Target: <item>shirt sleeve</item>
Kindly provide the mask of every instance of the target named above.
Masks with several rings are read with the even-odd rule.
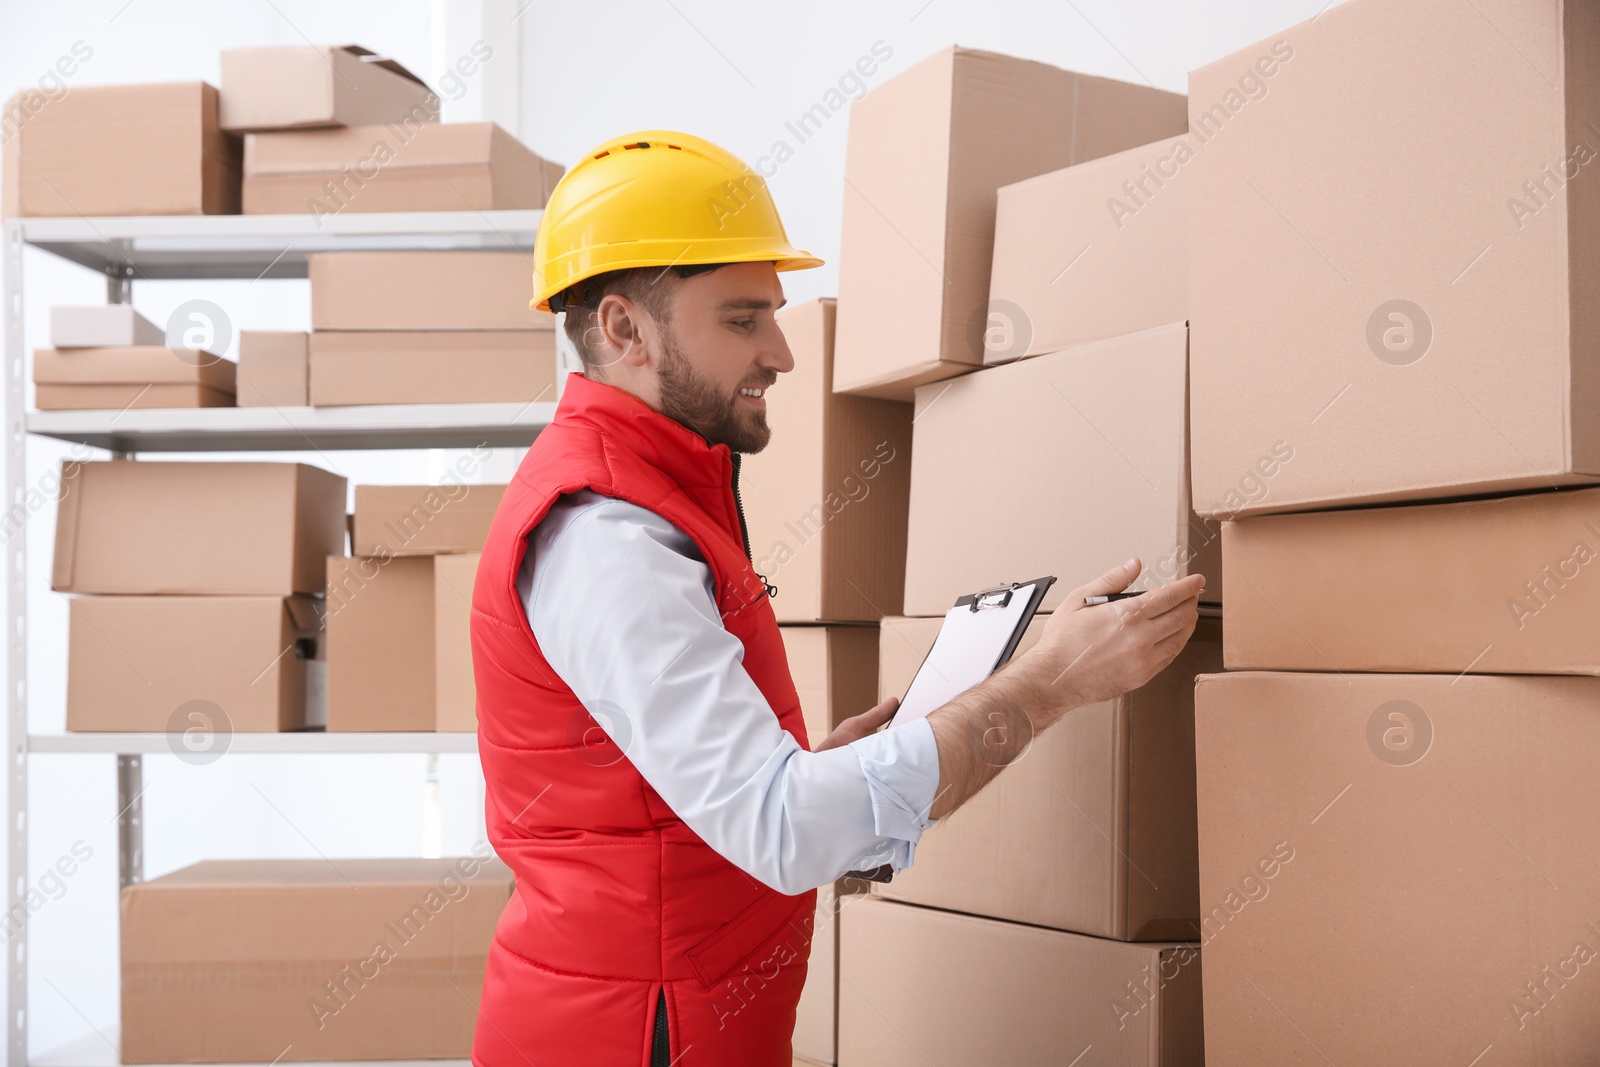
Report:
[[[533,632],[548,662],[672,810],[719,854],[774,889],[790,895],[829,883],[851,869],[910,866],[938,786],[938,754],[931,728],[924,718],[822,753],[806,752],[784,728],[742,665],[743,644],[724,628],[715,602],[710,570],[688,535],[647,509],[587,491],[563,499],[531,534],[519,584]]]

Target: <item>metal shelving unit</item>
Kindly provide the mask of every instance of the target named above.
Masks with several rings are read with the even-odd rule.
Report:
[[[23,218],[4,222],[5,292],[5,508],[14,510],[0,520],[5,535],[8,688],[5,739],[11,766],[7,788],[13,825],[8,844],[7,911],[22,906],[28,887],[28,775],[33,754],[102,753],[117,756],[119,877],[122,887],[142,880],[142,755],[178,751],[171,736],[159,733],[28,734],[26,512],[14,522],[24,497],[26,435],[31,434],[86,444],[129,458],[140,452],[180,452],[494,447],[527,447],[554,415],[555,402],[370,406],[335,408],[236,408],[26,412],[23,401],[27,365],[23,328],[24,252],[30,245],[105,275],[109,302],[127,303],[136,280],[305,278],[309,253],[328,251],[389,250],[531,250],[541,211],[463,212],[434,213],[249,216]],[[230,752],[307,754],[476,752],[475,733],[314,733],[232,734]],[[27,930],[25,924],[6,946],[6,1063],[27,1064]],[[96,1034],[31,1062],[52,1067],[117,1062],[114,1043]]]

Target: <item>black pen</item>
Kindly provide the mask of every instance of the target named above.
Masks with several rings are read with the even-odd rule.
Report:
[[[1084,597],[1084,605],[1096,605],[1143,595],[1144,591],[1118,592],[1105,595]]]

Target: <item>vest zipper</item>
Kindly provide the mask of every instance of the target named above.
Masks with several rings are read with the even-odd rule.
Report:
[[[731,486],[744,549],[747,559],[754,564],[748,537],[748,530],[742,506],[742,501],[739,488],[739,477],[742,459],[742,454],[730,450],[731,468]],[[768,598],[775,596],[778,588],[771,584],[764,575],[758,573]]]

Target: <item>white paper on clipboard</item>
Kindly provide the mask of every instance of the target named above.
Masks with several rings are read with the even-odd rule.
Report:
[[[934,644],[925,658],[890,723],[890,728],[920,719],[987,678],[999,665],[1000,659],[1024,622],[1039,582],[1017,585],[1006,605],[973,610],[969,604],[959,604],[948,610]]]

